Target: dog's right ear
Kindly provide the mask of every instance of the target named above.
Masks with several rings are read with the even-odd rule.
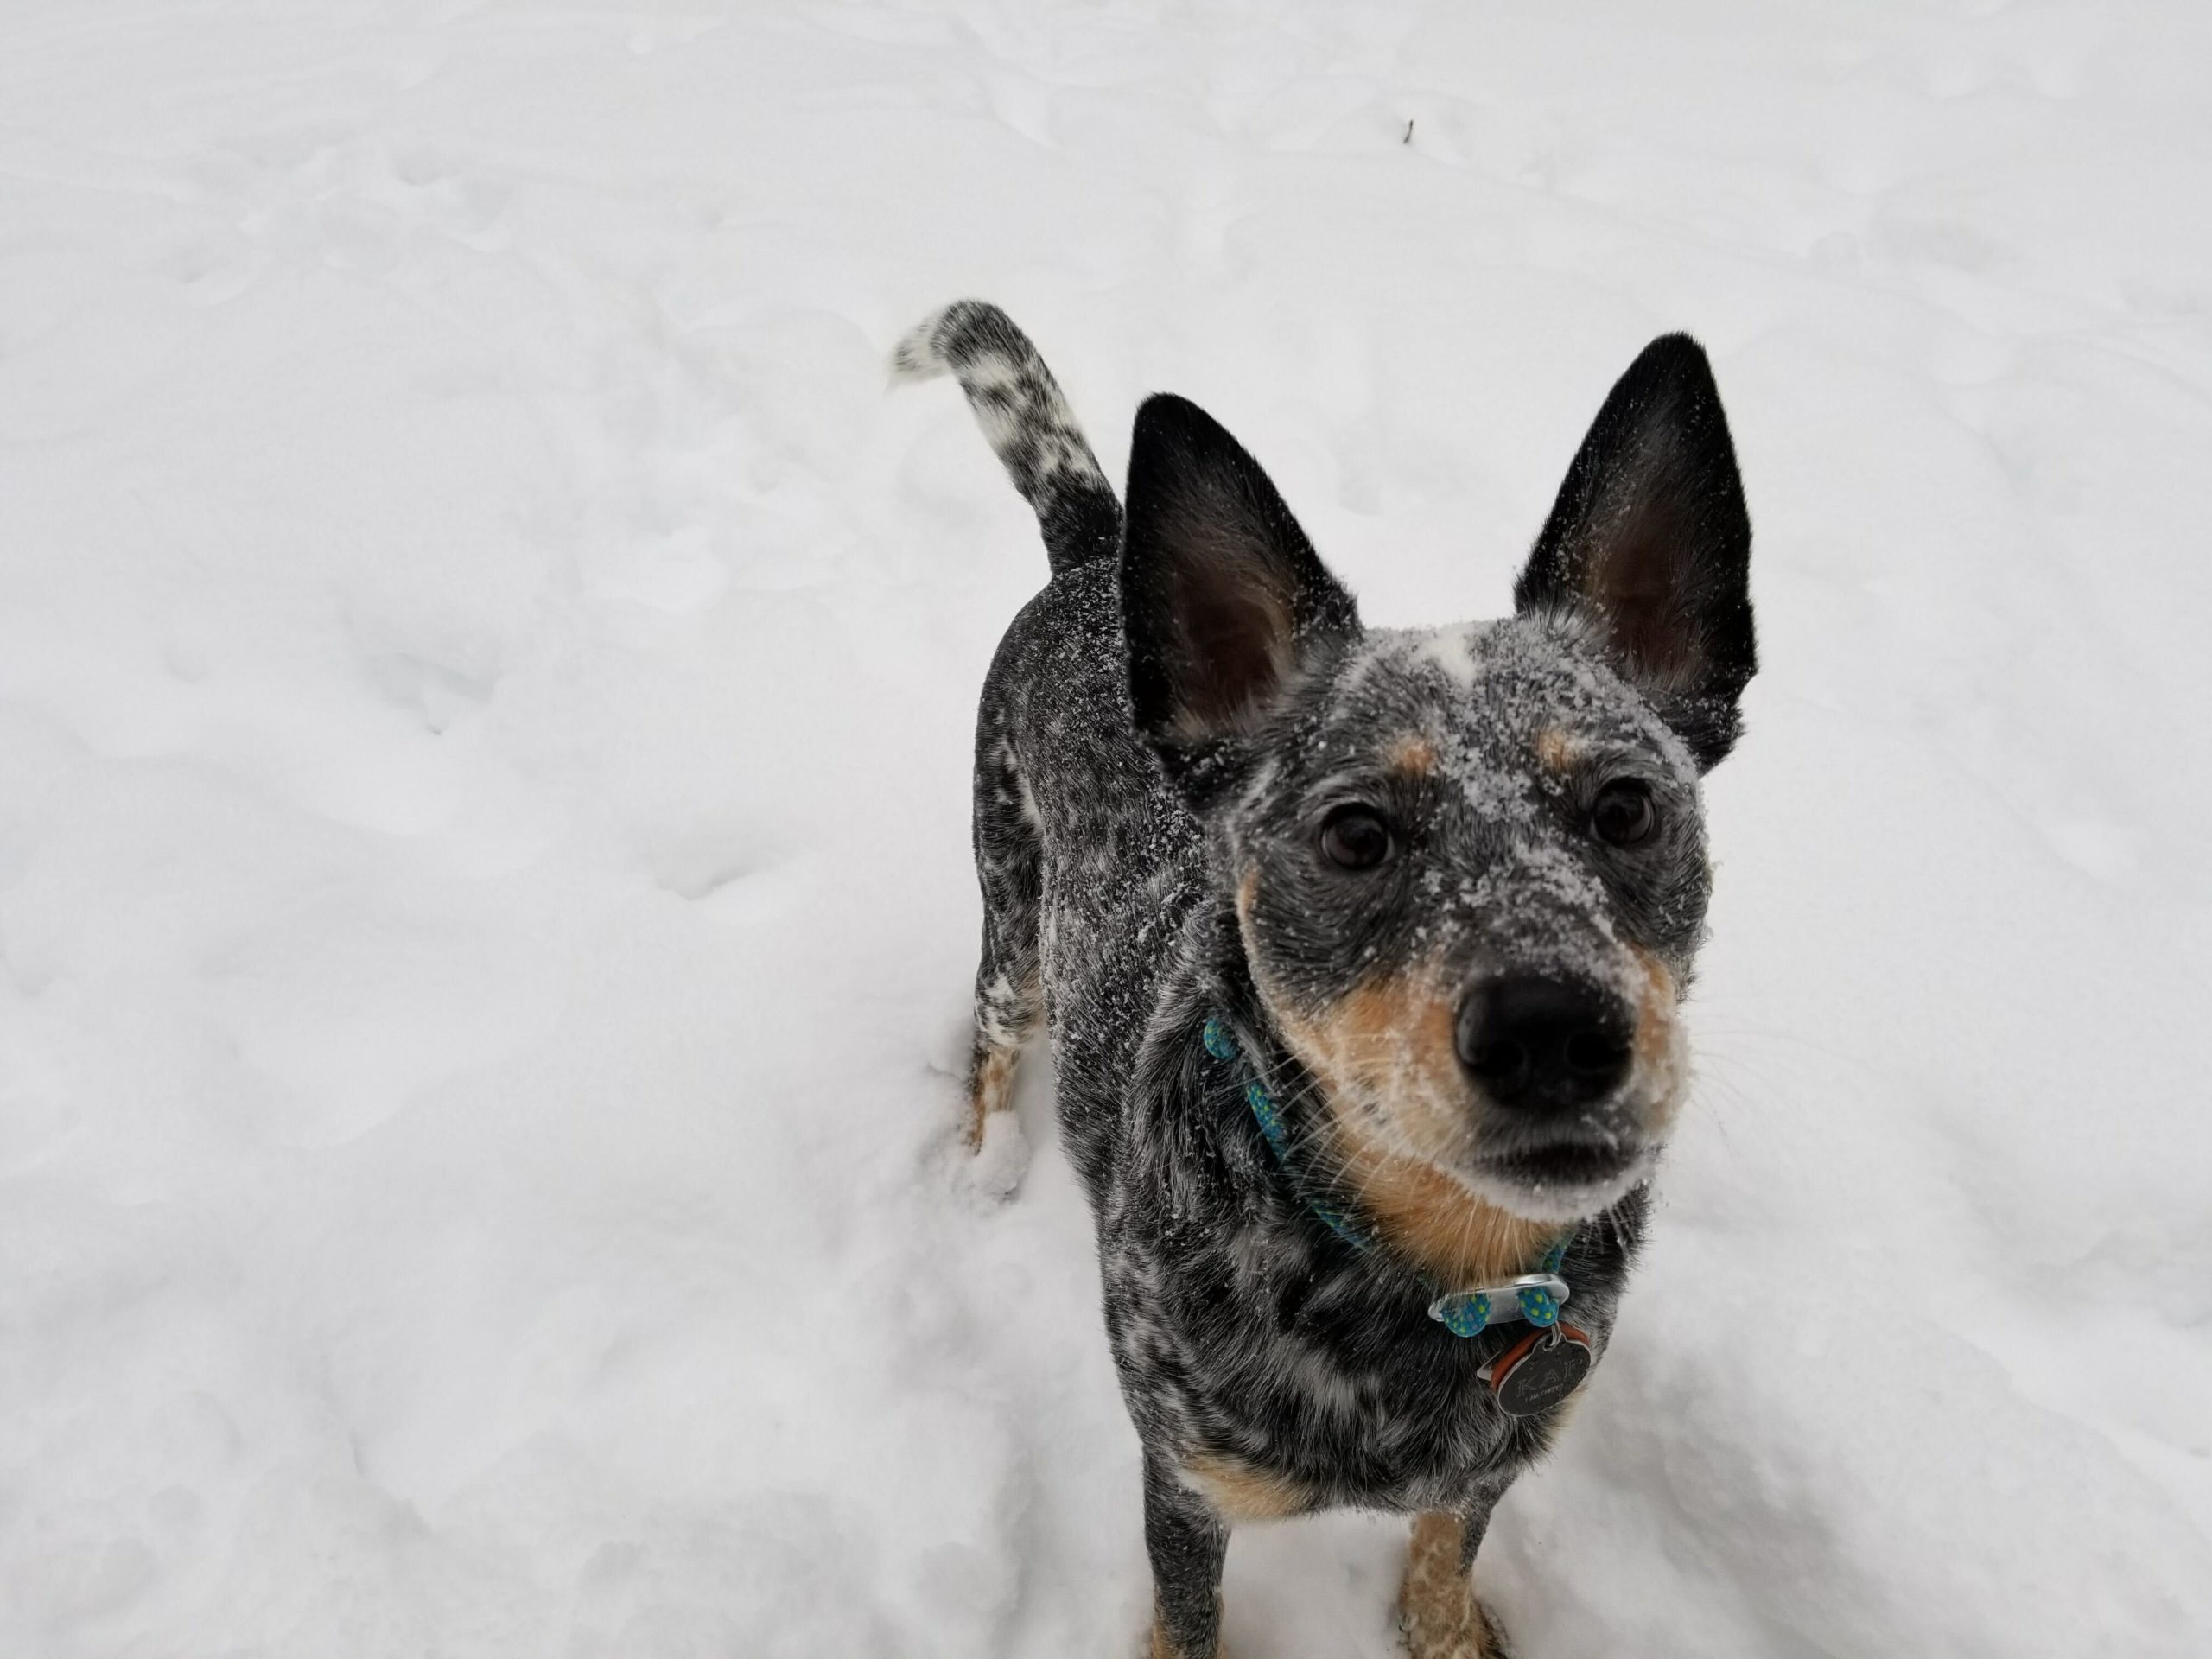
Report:
[[[1263,722],[1318,651],[1358,631],[1353,599],[1327,571],[1262,468],[1224,429],[1188,400],[1164,393],[1147,399],[1136,416],[1132,442],[1120,577],[1136,725],[1179,780]]]

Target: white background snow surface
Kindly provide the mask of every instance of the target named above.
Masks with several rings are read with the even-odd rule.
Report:
[[[1503,1506],[1483,1572],[1527,1655],[2202,1655],[2212,1648],[2212,1138],[2206,1107],[2212,373],[2212,10],[2115,0],[1893,0],[1851,4],[847,3],[808,7],[16,0],[0,35],[0,1655],[75,1656],[1131,1656],[1147,1614],[1135,1461],[1097,1318],[1089,1220],[1052,1141],[1042,1062],[1020,1090],[1033,1161],[1004,1202],[951,1149],[977,908],[966,850],[969,723],[990,647],[1045,569],[1033,526],[947,386],[885,395],[886,349],[928,308],[967,292],[1000,300],[1038,337],[1115,474],[1138,397],[1169,387],[1204,402],[1259,454],[1378,623],[1491,615],[1609,382],[1654,333],[1687,327],[1712,348],[1749,482],[1764,659],[1744,744],[1709,791],[1721,876],[1695,1018],[1702,1071],[1615,1346],[1557,1456]],[[1401,1523],[1350,1516],[1241,1532],[1228,1571],[1229,1641],[1245,1656],[1389,1656]]]

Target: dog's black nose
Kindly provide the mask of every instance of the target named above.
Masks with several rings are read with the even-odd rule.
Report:
[[[1516,974],[1487,981],[1469,993],[1459,1013],[1456,1050],[1465,1068],[1492,1101],[1502,1106],[1541,1110],[1561,1109],[1589,1103],[1613,1090],[1628,1073],[1631,1057],[1632,1020],[1618,999],[1577,980]]]

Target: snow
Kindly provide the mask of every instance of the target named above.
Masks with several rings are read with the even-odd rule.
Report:
[[[0,26],[0,1654],[29,1656],[1131,1655],[1146,1612],[1135,1459],[1098,1324],[1087,1216],[1051,1137],[1046,1066],[1020,1083],[1025,1137],[971,1169],[952,1145],[977,909],[965,849],[969,721],[991,645],[1045,570],[1029,521],[950,389],[883,390],[899,332],[959,294],[996,299],[1035,334],[1113,474],[1139,397],[1163,386],[1196,397],[1261,454],[1372,621],[1406,626],[1497,613],[1583,424],[1645,339],[1687,327],[1713,350],[1752,501],[1763,659],[1742,747],[1710,782],[1719,895],[1694,1011],[1702,1079],[1663,1174],[1654,1248],[1560,1452],[1500,1510],[1483,1575],[1527,1654],[2155,1656],[2212,1651],[2212,1144],[2200,1053],[2212,942],[2202,633],[2212,601],[2202,462],[2212,448],[2212,223],[2202,211],[2212,12],[2175,0],[1868,0],[1858,5],[936,3],[646,7],[22,0]],[[1228,1568],[1228,1637],[1244,1656],[1388,1656],[1402,1526],[1350,1516],[1241,1532]]]

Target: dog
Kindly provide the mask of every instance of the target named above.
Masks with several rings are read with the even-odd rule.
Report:
[[[896,347],[894,378],[953,375],[1042,531],[1051,576],[1005,633],[984,681],[976,741],[973,838],[984,910],[968,1104],[971,1141],[1005,1108],[1023,1044],[1049,1030],[1062,1137],[1096,1215],[1106,1331],[1141,1452],[1154,1659],[1207,1659],[1219,1649],[1221,1568],[1233,1526],[1346,1505],[1414,1516],[1398,1621],[1414,1659],[1486,1659],[1509,1650],[1472,1572],[1493,1505],[1549,1442],[1607,1339],[1646,1222],[1649,1181],[1689,1079],[1682,1003],[1712,890],[1700,779],[1732,748],[1757,654],[1748,580],[1751,526],[1727,423],[1705,352],[1682,334],[1653,340],[1606,396],[1516,580],[1510,619],[1429,629],[1368,629],[1258,462],[1195,404],[1160,393],[1137,410],[1121,503],[1032,343],[998,308],[965,300],[928,319]]]

